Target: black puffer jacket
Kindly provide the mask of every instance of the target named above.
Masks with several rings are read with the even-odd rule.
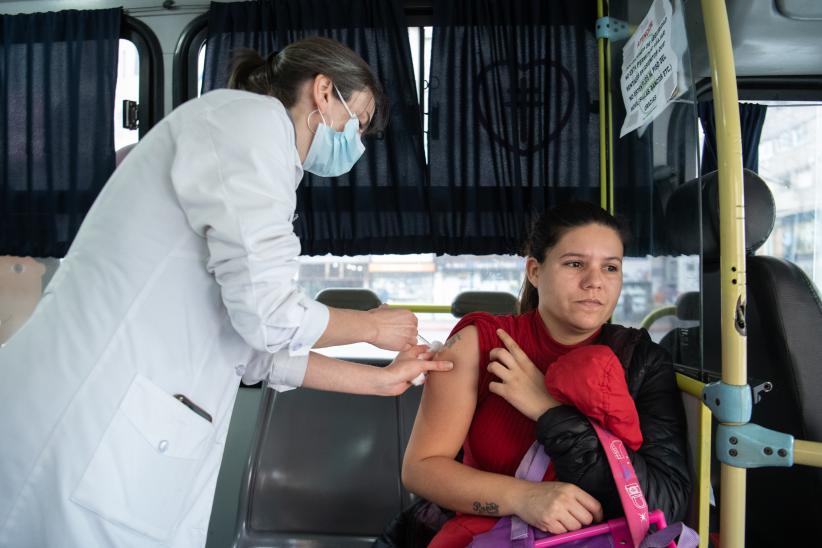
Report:
[[[605,324],[596,343],[609,346],[619,359],[625,370],[627,385],[636,405],[644,441],[637,453],[627,449],[650,508],[663,510],[669,524],[684,519],[691,488],[691,481],[688,464],[685,416],[670,357],[666,351],[651,340],[646,331],[615,325]],[[559,406],[548,411],[537,421],[537,437],[554,463],[558,480],[575,484],[593,496],[602,504],[606,519],[622,515],[622,507],[605,454],[590,423],[575,407]]]

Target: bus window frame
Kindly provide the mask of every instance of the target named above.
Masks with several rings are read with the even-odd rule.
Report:
[[[175,108],[188,100],[198,96],[198,58],[200,50],[207,40],[209,14],[206,12],[194,18],[185,26],[178,39],[173,55],[172,78],[172,106]]]
[[[737,77],[737,83],[738,96],[740,101],[822,101],[822,75],[810,75],[806,76],[755,76]],[[698,101],[706,101],[713,98],[713,92],[710,78],[704,78],[696,84],[696,95]]]
[[[139,61],[138,139],[142,139],[153,126],[159,122],[163,115],[164,111],[163,78],[163,65],[162,50],[158,39],[149,26],[134,17],[124,14],[121,24],[121,38],[132,42],[137,50]],[[122,123],[118,119],[114,123]]]

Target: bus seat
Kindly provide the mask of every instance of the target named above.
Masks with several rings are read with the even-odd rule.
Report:
[[[516,313],[518,301],[514,295],[506,292],[478,291],[466,291],[458,294],[452,303],[451,310],[453,316],[460,318],[470,313],[479,311],[488,312],[495,315],[504,315]]]
[[[701,296],[699,292],[685,292],[678,297],[675,304],[676,312],[676,317],[683,325],[673,329],[662,337],[659,344],[668,350],[675,364],[682,365],[692,368],[698,368],[700,363],[700,333],[699,326],[693,324],[700,321]]]
[[[746,206],[747,348],[748,374],[752,385],[765,381],[772,382],[773,390],[754,406],[751,421],[764,427],[791,434],[799,439],[822,441],[822,339],[822,307],[817,290],[811,280],[795,265],[787,261],[753,254],[767,239],[775,223],[775,205],[767,184],[753,171],[744,170],[744,198]],[[822,470],[796,466],[791,468],[761,468],[748,470],[747,509],[747,546],[801,545],[803,539],[820,538],[822,525],[818,518],[822,513]],[[709,371],[720,372],[721,358],[718,178],[715,172],[702,177],[703,287],[703,365]],[[669,202],[666,212],[666,227],[679,252],[689,254],[699,252],[699,222],[693,214],[693,206],[700,191],[700,180],[692,180],[677,189]]]
[[[258,437],[254,442],[240,501],[235,541],[236,548],[288,546],[321,547],[369,547],[394,516],[412,503],[412,495],[403,488],[400,479],[402,455],[412,427],[422,390],[416,387],[397,397],[358,396],[321,392],[305,389],[279,393],[266,388],[258,419]]]
[[[679,320],[686,321],[700,321],[700,309],[701,305],[700,294],[697,290],[692,292],[686,292],[679,295],[675,303],[676,309],[676,315]]]
[[[380,306],[381,302],[380,298],[371,290],[362,288],[330,288],[321,290],[315,297],[315,300],[330,307],[337,308],[359,310],[367,311]]]
[[[416,498],[401,485],[401,464],[422,394],[422,387],[414,387],[397,397],[356,396],[303,389],[280,393],[265,388],[259,411],[256,428],[240,494],[234,540],[235,548],[290,546],[317,548],[370,546],[397,514],[411,505]],[[514,312],[517,300],[512,294],[492,292],[466,292],[457,296],[452,307],[456,316],[473,311],[486,311],[497,314]],[[315,298],[328,306],[365,310],[380,305],[378,296],[366,288],[323,289]],[[385,365],[387,360],[358,360],[364,364]]]

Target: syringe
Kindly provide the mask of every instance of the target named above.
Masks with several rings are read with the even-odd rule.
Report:
[[[443,348],[443,343],[439,341],[429,342],[426,338],[419,334],[418,333],[417,337],[420,341],[428,347],[430,352],[434,352],[435,353],[439,351]],[[423,384],[427,375],[423,372],[413,379],[411,382],[414,386],[418,386]]]

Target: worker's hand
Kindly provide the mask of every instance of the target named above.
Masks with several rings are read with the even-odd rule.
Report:
[[[416,345],[417,339],[417,329],[418,321],[416,316],[408,310],[388,308],[385,304],[377,308],[368,311],[368,316],[371,323],[370,336],[367,342],[385,350],[404,351]]]
[[[524,521],[544,532],[560,534],[576,530],[604,519],[600,503],[592,496],[574,484],[552,481],[548,482],[524,482],[517,488],[514,506],[515,514]]]
[[[435,354],[429,351],[427,345],[416,345],[398,354],[392,362],[381,370],[382,374],[378,380],[379,385],[375,387],[375,393],[381,395],[399,395],[411,386],[414,379],[429,371],[450,371],[453,367],[453,363],[449,361],[431,361]]]
[[[500,382],[489,382],[489,390],[493,393],[499,395],[524,415],[535,421],[548,410],[561,404],[548,393],[544,383],[544,375],[533,363],[525,353],[511,337],[503,329],[497,329],[497,334],[504,343],[505,348],[496,348],[490,351],[491,361],[486,369],[498,378]]]

